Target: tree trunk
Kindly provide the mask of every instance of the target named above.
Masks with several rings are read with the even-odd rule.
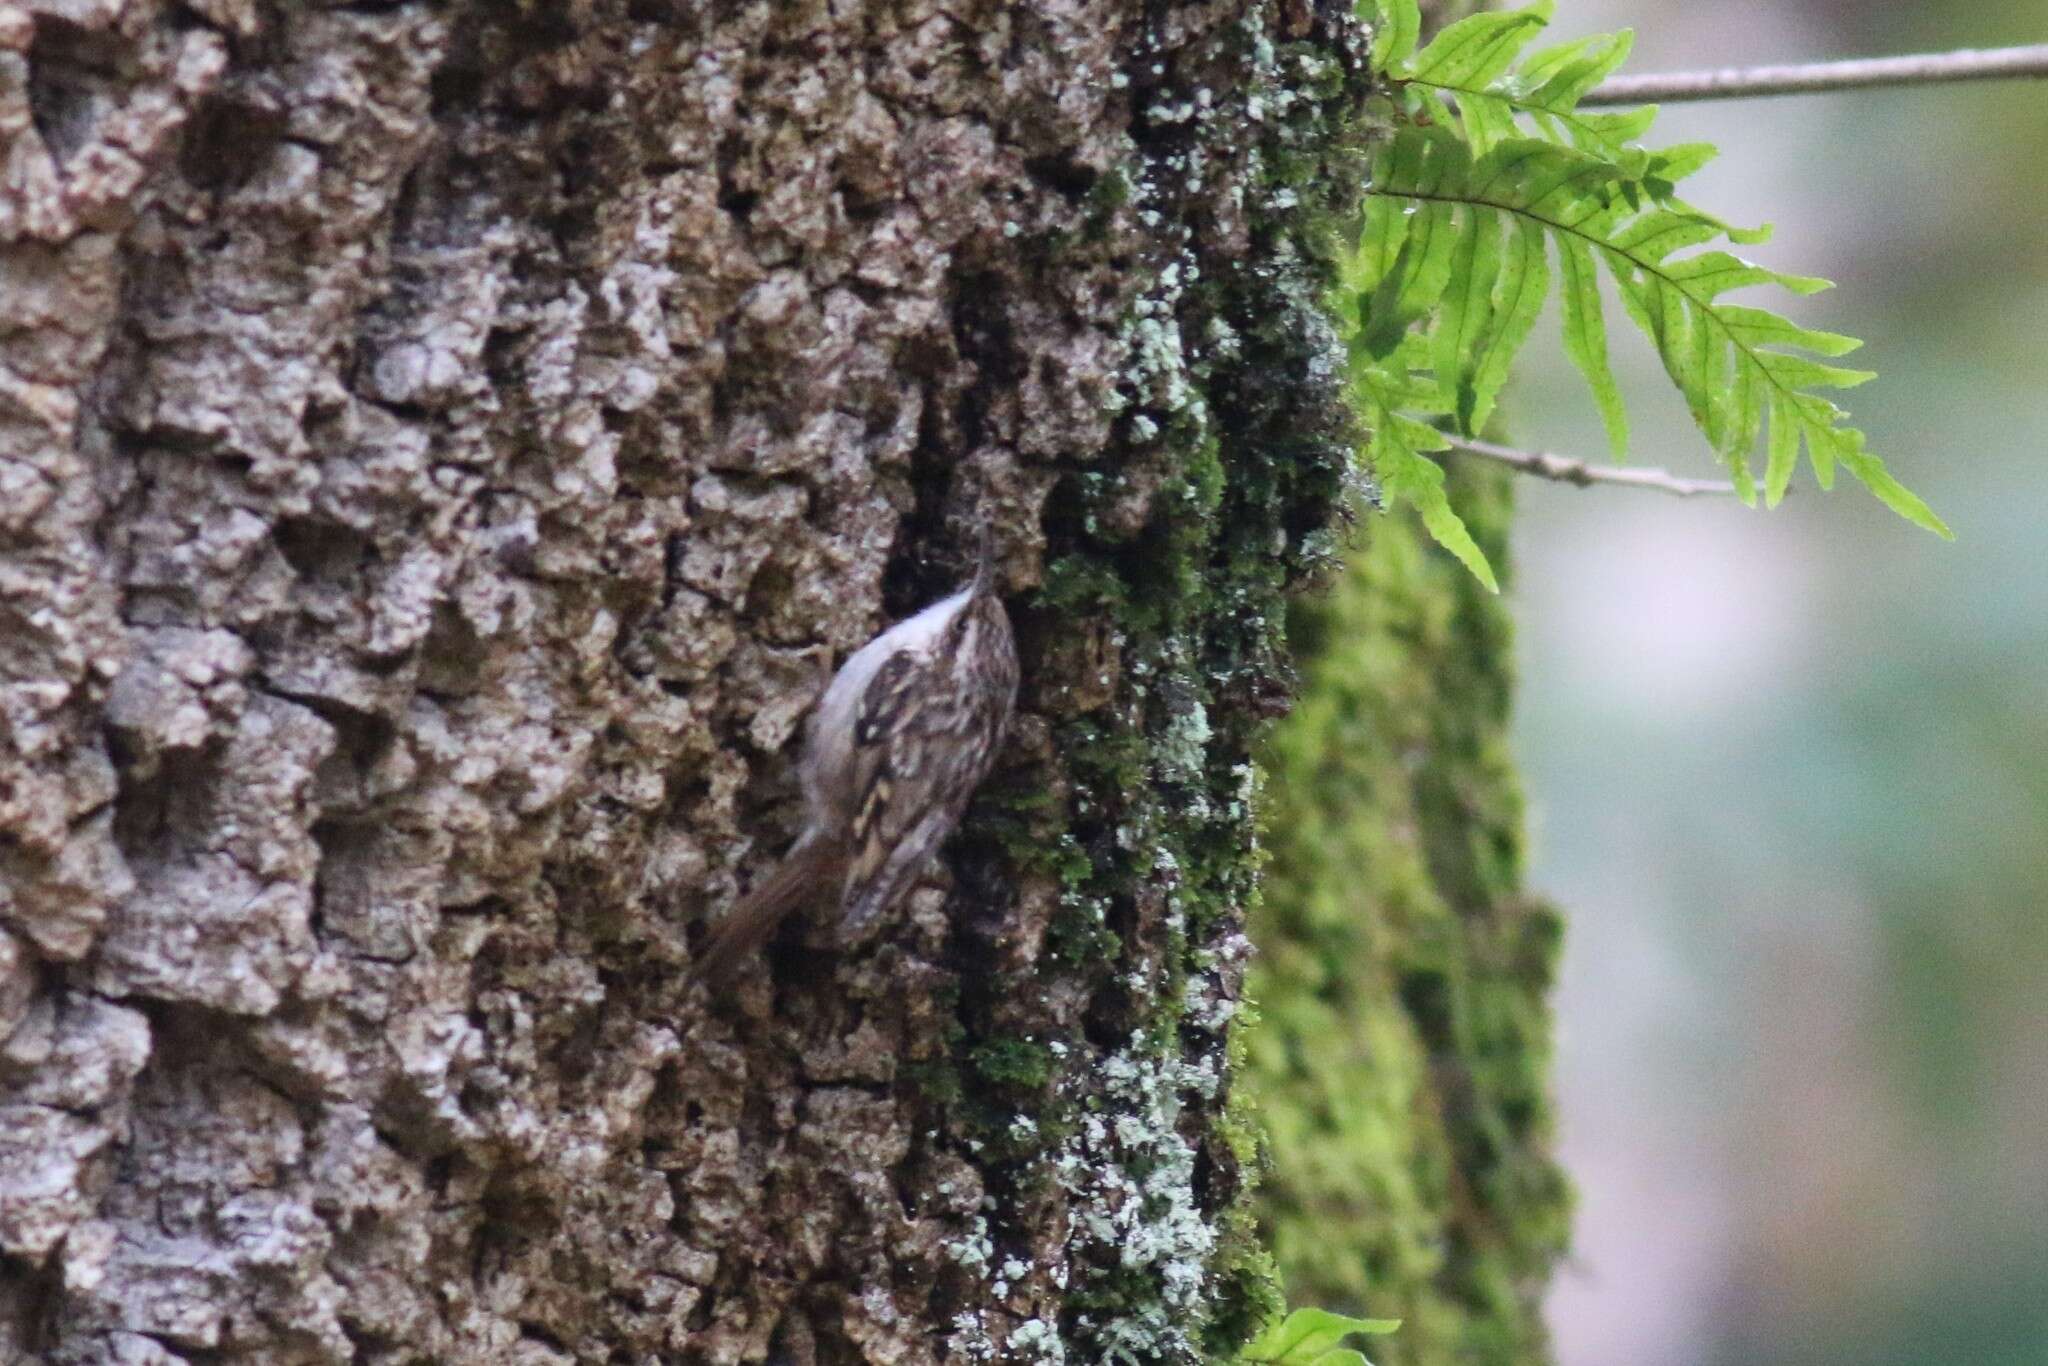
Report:
[[[1402,1319],[1401,1331],[1372,1344],[1375,1366],[1535,1366],[1549,1358],[1541,1296],[1566,1239],[1570,1195],[1551,1154],[1548,993],[1562,939],[1558,914],[1522,890],[1523,809],[1507,741],[1512,649],[1507,609],[1409,519],[1385,518],[1337,591],[1296,602],[1288,634],[1302,666],[1302,699],[1268,750],[1271,858],[1252,934],[1261,951],[1249,984],[1262,1019],[1249,1036],[1247,1067],[1270,1143],[1270,1172],[1259,1190],[1260,1215],[1292,1298],[1330,1308]],[[1507,570],[1508,473],[1476,462],[1451,466],[1451,493],[1495,566]]]
[[[1250,1131],[1227,1067],[1256,864],[1252,743],[1283,700],[1282,593],[1328,564],[1352,446],[1337,348],[1315,305],[1355,189],[1364,38],[1345,0],[1167,5],[1130,0],[603,0],[302,5],[252,0],[0,0],[0,1253],[0,1360],[81,1362],[1214,1360],[1276,1302],[1242,1197]],[[687,971],[706,927],[794,836],[790,740],[834,665],[881,627],[949,587],[973,511],[989,513],[1027,678],[1008,751],[939,869],[867,942],[839,944],[818,912],[711,995]]]

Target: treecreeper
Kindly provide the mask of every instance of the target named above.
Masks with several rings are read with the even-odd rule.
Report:
[[[1011,622],[996,592],[986,535],[974,575],[963,587],[867,642],[840,667],[809,719],[798,765],[806,812],[802,832],[783,861],[717,922],[693,971],[699,979],[715,979],[767,941],[786,914],[807,903],[837,902],[842,940],[855,935],[905,896],[955,826],[993,763],[1015,703],[1020,672]]]

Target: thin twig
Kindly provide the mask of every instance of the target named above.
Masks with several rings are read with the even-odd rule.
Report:
[[[2048,44],[1815,63],[1617,77],[1604,83],[1578,101],[1581,108],[1652,102],[1672,102],[1832,91],[1844,89],[2018,77],[2048,77]]]
[[[1681,478],[1661,469],[1639,469],[1592,465],[1582,461],[1543,452],[1524,451],[1474,439],[1448,435],[1453,448],[1509,466],[1521,472],[1582,487],[1605,484],[1641,487],[1684,497],[1706,495],[1731,496],[1737,491],[1730,482]]]

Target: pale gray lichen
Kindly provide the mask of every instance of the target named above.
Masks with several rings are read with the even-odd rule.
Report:
[[[1199,1361],[1197,1334],[1205,1316],[1204,1294],[1218,1230],[1195,1190],[1196,1148],[1179,1129],[1187,1098],[1212,1099],[1222,1080],[1215,1061],[1158,1056],[1142,1035],[1134,1035],[1123,1051],[1102,1061],[1093,1078],[1095,1104],[1112,1115],[1086,1113],[1072,1137],[1050,1157],[1053,1176],[1073,1199],[1069,1253],[1081,1266],[1115,1266],[1148,1280],[1155,1294],[1087,1318],[1088,1337],[1102,1362]]]
[[[997,1345],[987,1331],[984,1313],[977,1311],[962,1311],[953,1318],[950,1345],[954,1358],[975,1361],[991,1361],[996,1358]]]
[[[969,1218],[967,1232],[945,1244],[944,1249],[947,1256],[959,1266],[972,1272],[985,1272],[993,1257],[995,1249],[989,1233],[988,1221],[978,1214]]]
[[[1006,1341],[1013,1354],[1012,1360],[1032,1363],[1036,1366],[1063,1366],[1067,1359],[1065,1347],[1055,1325],[1041,1319],[1031,1319],[1022,1324],[1010,1334]]]
[[[1174,716],[1168,725],[1157,750],[1156,761],[1162,776],[1173,781],[1193,783],[1200,780],[1212,731],[1205,706],[1198,700],[1191,703],[1188,709]]]

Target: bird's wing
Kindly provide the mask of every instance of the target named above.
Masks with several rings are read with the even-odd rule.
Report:
[[[856,800],[850,833],[846,904],[863,906],[869,916],[885,908],[869,895],[889,866],[928,854],[934,841],[911,838],[950,794],[939,790],[925,770],[933,757],[935,716],[919,714],[931,710],[926,673],[932,665],[925,655],[903,650],[882,663],[861,699],[854,727]]]

